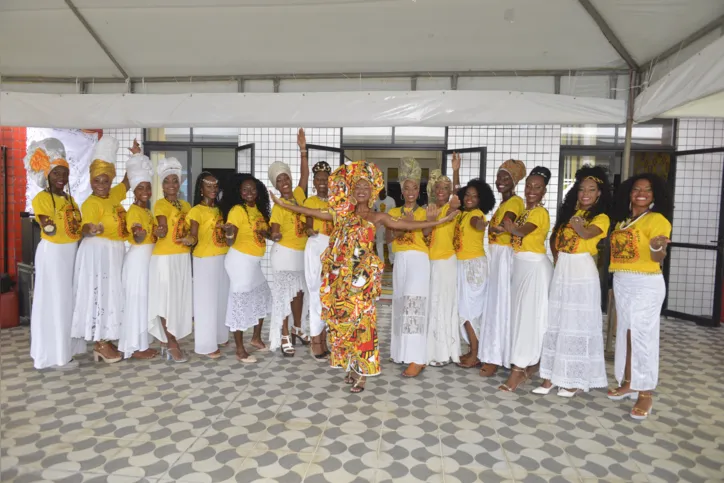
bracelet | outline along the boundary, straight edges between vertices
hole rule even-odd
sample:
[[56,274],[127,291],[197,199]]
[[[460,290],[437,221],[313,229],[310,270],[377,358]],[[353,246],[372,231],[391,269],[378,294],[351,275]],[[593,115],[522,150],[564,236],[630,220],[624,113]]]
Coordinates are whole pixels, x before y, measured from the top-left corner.
[[227,235],[229,234],[225,235],[225,238],[228,239],[233,239],[234,237],[233,233],[232,235]]
[[307,154],[307,150],[306,149],[304,150],[300,150],[300,151],[302,155],[306,155]]
[[657,249],[653,248],[650,243],[649,247],[652,252],[659,252],[663,250],[666,247],[662,246]]

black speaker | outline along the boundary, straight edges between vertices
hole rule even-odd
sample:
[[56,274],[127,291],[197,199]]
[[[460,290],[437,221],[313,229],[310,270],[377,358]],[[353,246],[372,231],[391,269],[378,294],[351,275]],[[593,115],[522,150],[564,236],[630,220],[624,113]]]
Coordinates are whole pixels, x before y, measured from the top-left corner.
[[18,312],[21,325],[29,325],[31,316],[31,310],[33,298],[34,286],[34,264],[17,263],[17,270],[18,306]]
[[22,263],[30,265],[34,264],[35,254],[41,239],[39,224],[27,213],[21,213],[21,234],[22,256]]

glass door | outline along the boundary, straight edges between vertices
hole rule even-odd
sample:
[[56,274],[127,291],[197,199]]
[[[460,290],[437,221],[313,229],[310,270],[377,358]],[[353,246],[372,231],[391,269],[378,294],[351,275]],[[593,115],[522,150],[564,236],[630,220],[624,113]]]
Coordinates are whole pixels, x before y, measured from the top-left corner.
[[452,153],[458,153],[461,157],[460,180],[461,185],[465,186],[469,180],[477,178],[482,180],[488,182],[485,178],[487,148],[483,147],[468,148],[455,150],[443,150],[442,155],[442,159],[441,170],[444,175],[452,176]]
[[236,148],[236,169],[237,173],[247,173],[254,174],[255,162],[255,146],[254,142],[249,144],[243,145]]

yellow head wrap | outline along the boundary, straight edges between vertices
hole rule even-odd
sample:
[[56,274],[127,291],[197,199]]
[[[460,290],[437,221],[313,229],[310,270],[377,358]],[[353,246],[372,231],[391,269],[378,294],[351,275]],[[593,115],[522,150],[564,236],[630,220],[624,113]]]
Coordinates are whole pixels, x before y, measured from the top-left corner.
[[525,165],[523,161],[513,159],[509,159],[501,164],[499,170],[505,171],[509,173],[513,181],[514,185],[518,184],[520,180],[524,179],[526,175],[526,169]]
[[418,162],[413,158],[402,158],[401,162],[399,174],[399,179],[401,184],[408,180],[414,181],[419,184],[421,180],[422,175],[422,171],[420,166]]
[[428,182],[427,186],[428,202],[432,201],[434,197],[434,192],[436,185],[440,182],[449,183],[452,189],[452,183],[449,177],[442,174],[441,170],[437,169],[431,172]]
[[99,159],[95,159],[90,166],[90,175],[91,179],[104,174],[108,175],[111,182],[116,177],[116,170],[114,165]]

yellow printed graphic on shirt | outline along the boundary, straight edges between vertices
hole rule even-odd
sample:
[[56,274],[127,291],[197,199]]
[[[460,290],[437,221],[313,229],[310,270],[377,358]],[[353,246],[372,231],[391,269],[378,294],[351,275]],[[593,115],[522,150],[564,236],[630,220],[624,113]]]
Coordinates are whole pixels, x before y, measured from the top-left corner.
[[193,221],[199,224],[198,229],[197,243],[192,252],[195,257],[200,258],[223,255],[228,252],[228,247],[223,229],[223,217],[219,208],[198,204],[189,211],[187,218],[189,225]]
[[190,204],[183,200],[179,200],[177,207],[163,197],[154,204],[154,217],[164,216],[166,219],[168,231],[166,236],[158,239],[153,252],[154,255],[169,255],[189,253],[191,248],[181,242],[189,234],[189,228],[187,215],[191,208]]
[[269,226],[263,217],[261,213],[256,207],[252,207],[237,205],[232,208],[228,216],[227,223],[234,225],[237,229],[237,235],[234,243],[233,248],[242,253],[256,257],[260,257],[264,255],[266,250],[266,239],[262,234],[269,231]]
[[527,223],[535,224],[536,228],[523,238],[512,234],[511,243],[515,252],[529,252],[542,254],[546,254],[545,242],[550,226],[550,220],[548,212],[543,206],[536,206],[531,210],[527,210],[516,220],[515,224],[520,228]]
[[609,272],[630,272],[650,274],[661,274],[661,264],[651,259],[650,244],[651,239],[660,236],[671,237],[671,224],[662,214],[649,212],[626,227],[623,223],[618,223],[611,235],[611,262],[609,268]]
[[[275,205],[272,209],[270,224],[277,223],[280,227],[280,232],[282,237],[279,243],[283,246],[295,250],[304,250],[307,240],[305,221],[304,217],[280,206]],[[307,199],[301,187],[296,187],[293,192],[294,198],[293,202],[288,200],[280,199],[281,203],[289,204],[293,203],[302,206]]]
[[78,241],[81,237],[82,222],[80,209],[73,198],[55,195],[47,191],[42,191],[35,196],[32,202],[33,213],[38,217],[42,215],[50,219],[56,227],[56,231],[54,235],[49,235],[43,230],[41,230],[41,238],[57,244],[73,243]]
[[[570,222],[556,232],[556,248],[558,252],[571,254],[582,253],[589,253],[595,256],[598,252],[597,245],[600,240],[606,237],[611,222],[606,214],[599,214],[593,218],[590,222],[586,221],[583,227],[596,226],[601,230],[601,234],[589,239],[584,239],[579,236],[575,230],[571,227]],[[578,210],[574,215],[586,219],[586,212],[582,210]]]
[[[427,253],[429,250],[424,238],[422,230],[416,230],[412,231],[396,231],[396,235],[402,235],[393,237],[392,248],[394,253],[411,250]],[[389,215],[393,218],[400,219],[406,218],[408,212],[402,207],[390,209]],[[413,213],[413,219],[416,221],[425,221],[427,218],[426,210],[418,206]]]
[[492,244],[503,245],[507,246],[511,245],[511,236],[508,232],[499,233],[495,233],[489,228],[500,226],[504,217],[507,212],[511,212],[515,214],[516,218],[520,216],[525,210],[525,206],[521,196],[514,195],[506,201],[501,204],[496,211],[491,219],[488,231],[488,241]]
[[126,209],[120,204],[125,199],[127,190],[124,184],[120,183],[111,189],[108,198],[102,198],[95,195],[89,196],[83,204],[81,208],[84,225],[91,223],[95,225],[102,224],[104,229],[102,233],[95,236],[115,241],[124,241],[129,236],[126,227]]

